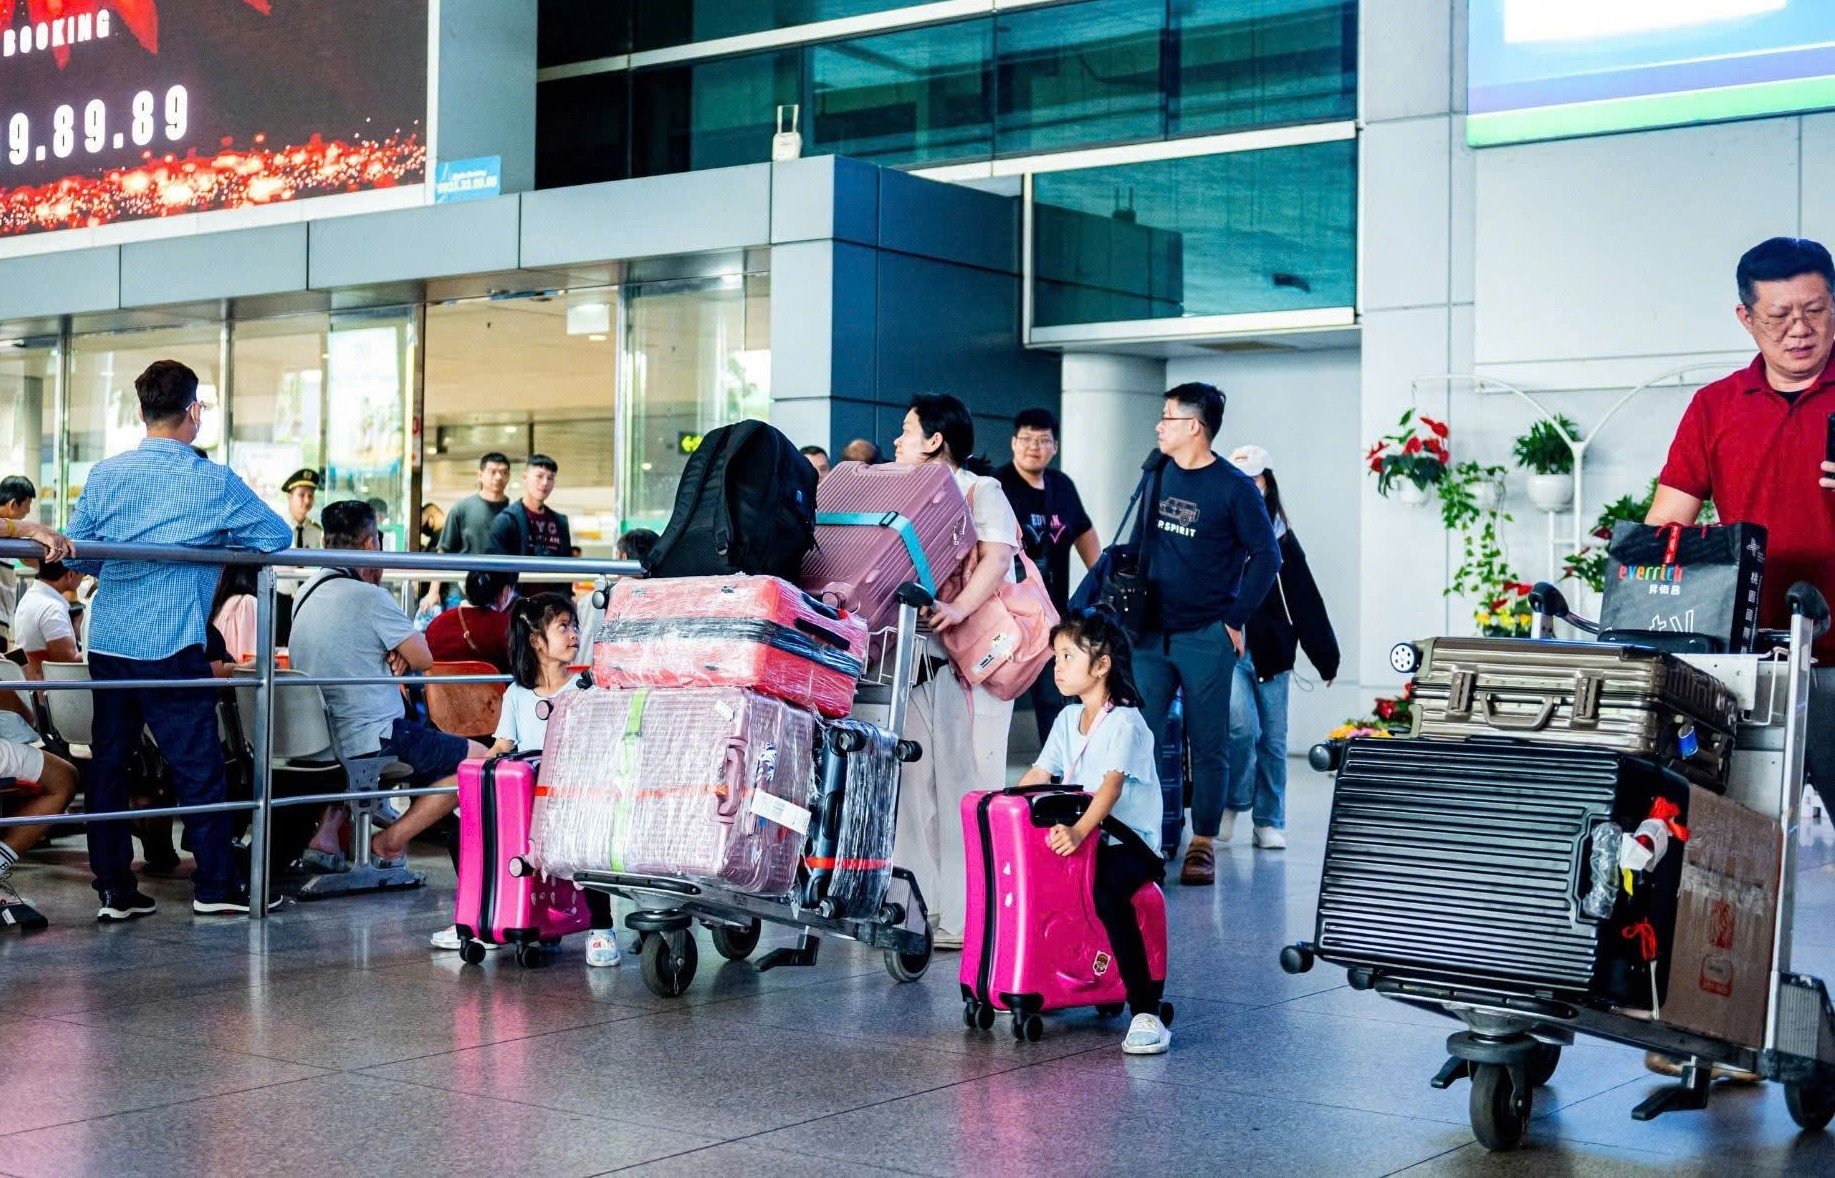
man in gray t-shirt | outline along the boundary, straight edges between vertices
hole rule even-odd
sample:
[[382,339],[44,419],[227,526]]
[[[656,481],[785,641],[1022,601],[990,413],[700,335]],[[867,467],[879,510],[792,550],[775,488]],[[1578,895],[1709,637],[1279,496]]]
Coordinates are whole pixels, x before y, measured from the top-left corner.
[[[507,487],[510,477],[510,459],[501,452],[488,452],[481,457],[479,468],[479,491],[460,500],[448,513],[437,544],[437,550],[443,553],[489,553],[491,527],[497,516],[508,504]],[[435,582],[420,603],[423,610],[444,606],[445,583]]]
[[[289,657],[293,668],[313,677],[379,677],[428,671],[434,661],[425,639],[379,582],[381,569],[327,570],[308,581],[294,601]],[[462,760],[486,755],[482,745],[437,730],[407,715],[399,685],[326,686],[322,689],[340,751],[348,758],[380,754],[407,764],[413,771],[408,784],[416,788],[442,783],[454,776]],[[322,514],[326,549],[382,550],[374,510],[365,501],[347,500],[329,505]],[[411,838],[457,806],[452,796],[426,796],[416,798],[405,815],[371,841],[373,851],[385,861],[403,855]],[[342,806],[328,807],[303,859],[310,866],[335,872],[344,866],[342,843],[345,812]]]

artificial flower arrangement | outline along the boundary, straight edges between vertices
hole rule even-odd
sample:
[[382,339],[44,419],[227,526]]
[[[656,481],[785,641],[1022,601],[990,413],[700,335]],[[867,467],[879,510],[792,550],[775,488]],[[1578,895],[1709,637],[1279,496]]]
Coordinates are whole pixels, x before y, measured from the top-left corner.
[[1527,598],[1533,586],[1516,580],[1505,580],[1498,587],[1498,592],[1483,602],[1474,615],[1481,637],[1529,638],[1533,634],[1534,617]]
[[1415,685],[1411,678],[1397,697],[1377,697],[1374,706],[1374,715],[1362,718],[1350,718],[1329,733],[1326,739],[1337,741],[1360,737],[1387,738],[1407,735],[1412,725]]
[[1445,478],[1451,457],[1447,441],[1450,432],[1446,423],[1416,413],[1411,407],[1400,416],[1397,432],[1382,437],[1366,451],[1365,459],[1368,470],[1376,475],[1378,494],[1386,497],[1398,483],[1405,482],[1424,492]]

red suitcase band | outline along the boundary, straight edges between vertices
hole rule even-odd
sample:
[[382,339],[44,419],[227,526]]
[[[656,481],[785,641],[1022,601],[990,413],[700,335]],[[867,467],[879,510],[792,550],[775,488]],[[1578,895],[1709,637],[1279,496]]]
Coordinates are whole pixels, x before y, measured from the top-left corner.
[[815,856],[805,856],[805,865],[813,870],[868,871],[891,867],[891,859],[849,859]]

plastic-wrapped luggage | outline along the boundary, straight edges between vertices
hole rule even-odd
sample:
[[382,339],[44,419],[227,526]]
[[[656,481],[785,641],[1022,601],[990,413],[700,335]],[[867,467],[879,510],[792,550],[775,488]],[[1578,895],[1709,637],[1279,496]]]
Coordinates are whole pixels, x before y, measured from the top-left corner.
[[[1074,854],[1060,857],[1046,842],[1051,825],[1075,823],[1092,796],[1080,790],[1041,785],[967,794],[961,805],[967,872],[967,917],[959,981],[965,998],[995,1009],[1037,1013],[1080,1006],[1122,1006],[1127,996],[1105,929],[1094,907],[1093,885],[1098,837],[1087,838]],[[1136,891],[1133,902],[1145,942],[1150,972],[1155,979],[1165,979],[1167,942],[1164,896],[1158,885],[1148,883]]]
[[1651,818],[1661,800],[1685,827],[1690,796],[1688,782],[1650,761],[1611,750],[1479,737],[1466,741],[1357,739],[1348,742],[1336,782],[1324,858],[1315,940],[1320,956],[1335,962],[1569,999],[1650,1007],[1653,971],[1660,988],[1667,973],[1683,854],[1675,845],[1626,894],[1621,886],[1622,839]]
[[860,619],[826,605],[784,580],[766,576],[623,579],[613,586],[605,615],[596,631],[592,658],[595,682],[605,687],[748,687],[835,718],[847,714],[867,655],[867,629]]
[[[458,774],[460,849],[454,918],[461,940],[461,954],[469,961],[481,960],[483,949],[473,943],[515,944],[538,956],[538,943],[589,928],[589,914],[584,895],[569,882],[526,869],[531,863],[530,833],[541,754],[514,754],[462,762]],[[526,965],[539,958],[521,957]]]
[[800,898],[802,906],[833,917],[850,918],[870,917],[878,912],[891,878],[902,745],[897,736],[875,725],[855,720],[842,720],[826,726],[822,735],[818,783],[805,862],[807,871]]
[[816,728],[815,716],[779,700],[740,688],[640,688],[632,690],[594,689],[559,695],[548,723],[541,781],[544,793],[536,814],[535,853],[542,868],[564,877],[583,869],[669,875],[715,882],[748,893],[781,897],[792,890],[809,821]]
[[933,591],[954,575],[977,541],[969,507],[946,463],[930,462],[915,466],[850,462],[837,464],[818,484],[815,547],[805,558],[799,583],[816,596],[861,616],[871,630],[892,626],[898,611],[893,595],[900,584],[914,581]]
[[1166,727],[1158,736],[1156,748],[1156,761],[1162,794],[1162,817],[1161,852],[1169,860],[1175,856],[1183,842],[1186,809],[1189,805],[1191,785],[1189,751],[1184,726],[1182,700],[1176,693],[1169,709]]
[[1478,735],[1523,737],[1550,744],[1611,749],[1659,760],[1708,788],[1725,790],[1739,714],[1738,701],[1717,679],[1673,656],[1645,647],[1607,643],[1488,638],[1436,638],[1420,644],[1412,736],[1458,739]]

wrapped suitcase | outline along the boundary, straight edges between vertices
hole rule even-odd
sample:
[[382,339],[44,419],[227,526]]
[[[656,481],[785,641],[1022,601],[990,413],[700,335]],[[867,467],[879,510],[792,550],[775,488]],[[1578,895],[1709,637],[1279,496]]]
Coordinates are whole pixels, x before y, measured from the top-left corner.
[[605,615],[597,628],[591,657],[595,682],[604,687],[745,687],[835,717],[847,715],[866,656],[868,634],[862,620],[826,605],[784,580],[767,576],[622,579],[612,587]]
[[930,462],[914,466],[849,462],[840,463],[821,479],[817,489],[816,546],[804,560],[799,584],[821,599],[861,616],[872,631],[893,625],[898,610],[893,596],[899,585],[913,580],[933,591],[953,576],[977,541],[969,506],[946,463]]
[[1169,708],[1166,727],[1158,736],[1156,747],[1156,762],[1162,795],[1161,849],[1163,857],[1170,859],[1176,855],[1183,841],[1186,808],[1189,804],[1191,786],[1189,749],[1184,729],[1182,700],[1176,693]]
[[891,874],[901,765],[911,747],[877,725],[845,719],[826,726],[821,736],[817,792],[813,806],[799,903],[828,917],[865,918],[878,914]]
[[[963,997],[985,1030],[995,1009],[1015,1011],[1017,1035],[1027,1015],[1089,1005],[1114,1014],[1126,1004],[1126,993],[1092,895],[1098,837],[1087,839],[1071,856],[1060,856],[1046,844],[1051,825],[1075,823],[1092,796],[1080,790],[1040,786],[969,793],[961,804],[967,875],[967,916],[959,981]],[[1159,886],[1149,883],[1135,893],[1133,902],[1145,939],[1150,973],[1163,981],[1166,970],[1165,898]],[[1171,1022],[1171,1006],[1162,1003],[1161,1021]],[[1026,1037],[1038,1038],[1038,1024],[1033,1021]]]
[[454,921],[459,933],[461,957],[472,964],[482,960],[485,944],[515,944],[519,963],[532,966],[540,961],[540,943],[589,928],[589,914],[585,896],[564,879],[536,873],[532,865],[530,838],[540,753],[467,760],[460,765],[458,777],[460,843]]
[[774,698],[739,688],[632,689],[591,689],[558,696],[547,728],[534,852],[543,868],[565,878],[580,870],[617,871],[685,877],[759,895],[784,896],[793,888],[809,818],[816,717]]
[[1609,749],[1657,759],[1706,787],[1724,791],[1740,709],[1736,699],[1717,679],[1671,655],[1644,647],[1606,643],[1490,638],[1437,638],[1420,643],[1411,736],[1456,739],[1477,735],[1518,736],[1553,744]]
[[1586,1002],[1651,1007],[1653,978],[1660,992],[1665,984],[1683,856],[1673,847],[1627,895],[1620,884],[1619,840],[1651,818],[1660,799],[1686,824],[1690,793],[1686,779],[1649,761],[1606,749],[1487,738],[1456,741],[1359,738],[1347,742],[1337,778],[1325,849],[1316,928],[1317,951],[1323,959],[1438,980]]

